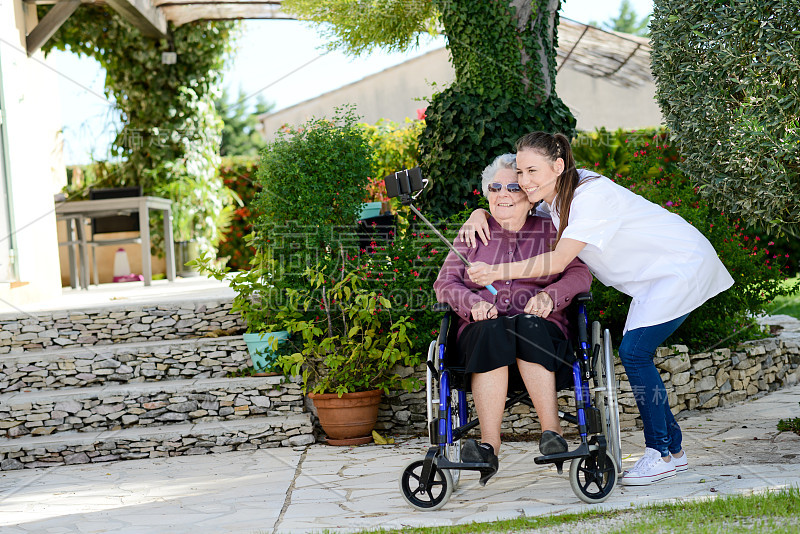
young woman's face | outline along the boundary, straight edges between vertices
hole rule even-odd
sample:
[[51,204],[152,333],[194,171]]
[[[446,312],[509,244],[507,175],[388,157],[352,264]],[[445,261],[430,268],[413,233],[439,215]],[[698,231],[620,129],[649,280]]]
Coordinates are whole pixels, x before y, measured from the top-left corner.
[[553,162],[536,150],[528,149],[523,149],[516,154],[517,173],[517,180],[528,195],[528,200],[533,203],[543,200],[549,204],[553,201],[556,194],[555,188],[557,179],[564,169],[564,162],[562,158],[558,158]]

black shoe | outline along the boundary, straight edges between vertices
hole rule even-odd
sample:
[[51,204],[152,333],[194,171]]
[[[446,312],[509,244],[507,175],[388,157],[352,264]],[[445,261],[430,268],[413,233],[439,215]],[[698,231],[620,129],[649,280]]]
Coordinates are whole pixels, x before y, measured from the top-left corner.
[[498,458],[494,453],[494,449],[490,444],[484,443],[478,444],[476,440],[472,439],[467,439],[462,447],[461,454],[461,458],[462,462],[473,463],[486,463],[490,464],[491,468],[481,469],[480,472],[481,476],[479,482],[483,486],[495,475],[499,467],[499,462]]
[[563,453],[568,451],[568,445],[562,436],[555,432],[551,431],[544,431],[540,439],[539,448],[541,454],[546,456],[554,454]]

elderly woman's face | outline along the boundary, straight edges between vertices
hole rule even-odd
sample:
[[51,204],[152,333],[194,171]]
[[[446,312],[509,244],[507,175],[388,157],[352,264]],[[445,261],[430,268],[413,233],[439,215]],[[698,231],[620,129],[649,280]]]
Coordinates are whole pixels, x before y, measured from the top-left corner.
[[502,169],[497,172],[492,182],[502,184],[502,188],[498,191],[492,191],[491,183],[488,198],[491,214],[498,222],[502,224],[506,222],[519,224],[524,222],[531,207],[531,205],[524,190],[517,192],[509,192],[506,186],[509,184],[517,184],[517,175],[515,169]]

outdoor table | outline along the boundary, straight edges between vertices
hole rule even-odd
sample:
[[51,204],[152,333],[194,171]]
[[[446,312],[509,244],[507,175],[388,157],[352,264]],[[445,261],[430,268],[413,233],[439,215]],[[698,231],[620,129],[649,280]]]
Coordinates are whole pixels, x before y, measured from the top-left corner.
[[[171,224],[171,200],[164,198],[145,196],[95,200],[86,200],[57,203],[55,207],[56,219],[66,221],[70,256],[70,278],[74,280],[75,259],[72,246],[77,244],[81,267],[79,271],[81,288],[88,289],[89,279],[88,244],[84,227],[87,219],[98,217],[138,213],[142,253],[142,271],[145,286],[150,286],[152,279],[152,268],[150,258],[150,249],[151,245],[149,219],[150,211],[161,211],[164,215],[164,237],[167,280],[175,281],[175,268],[174,245]],[[73,241],[73,223],[76,227],[77,239]]]

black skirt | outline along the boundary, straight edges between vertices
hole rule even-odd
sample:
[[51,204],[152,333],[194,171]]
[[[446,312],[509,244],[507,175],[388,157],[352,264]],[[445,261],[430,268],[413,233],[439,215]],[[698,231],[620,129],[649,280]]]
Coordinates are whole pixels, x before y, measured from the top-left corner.
[[572,366],[574,355],[569,342],[558,327],[554,323],[535,316],[522,314],[474,322],[466,326],[459,337],[457,345],[463,359],[466,373],[481,373],[508,366],[516,367],[516,359],[539,364],[549,371],[556,373],[556,384],[558,389],[563,389],[572,385]]

